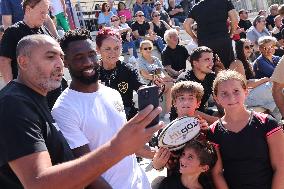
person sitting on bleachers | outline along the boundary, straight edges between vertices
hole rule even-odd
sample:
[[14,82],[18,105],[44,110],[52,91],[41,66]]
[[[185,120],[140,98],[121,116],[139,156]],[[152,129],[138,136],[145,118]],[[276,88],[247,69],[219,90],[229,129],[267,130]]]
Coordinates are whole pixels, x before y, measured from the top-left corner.
[[130,27],[126,27],[124,28],[120,26],[120,20],[118,16],[117,15],[113,15],[111,18],[111,22],[112,28],[113,30],[120,33],[122,40],[122,52],[125,53],[128,51],[129,55],[130,53],[130,57],[127,62],[136,63],[136,58],[138,58],[138,56],[135,45],[132,39],[131,34],[132,31]]
[[133,6],[133,12],[135,16],[138,13],[136,12],[142,11],[144,15],[144,16],[148,22],[151,18],[150,17],[151,11],[152,13],[152,8],[151,8],[147,5],[146,4],[142,4],[143,2],[143,0],[136,0],[136,2]]
[[240,18],[238,25],[239,27],[244,29],[244,32],[240,33],[240,37],[242,38],[246,38],[246,30],[248,30],[252,25],[249,19],[248,18],[248,12],[246,10],[242,9],[239,12],[239,20]]
[[172,28],[164,21],[160,19],[161,17],[160,13],[157,11],[153,11],[151,14],[152,20],[153,21],[149,22],[150,26],[150,29],[156,33],[156,34],[162,38],[163,38],[166,31],[167,30]]
[[133,24],[132,22],[131,28],[135,39],[136,47],[139,47],[141,41],[147,39],[152,41],[158,48],[159,52],[162,52],[165,46],[162,38],[158,36],[150,29],[150,25],[149,23],[145,21],[144,13],[142,11],[138,11],[135,15],[136,20]]
[[183,23],[185,21],[186,17],[183,9],[182,6],[183,1],[182,0],[181,4],[177,5],[176,4],[175,0],[170,0],[169,3],[169,9],[166,11],[168,12],[173,24],[176,26],[180,26],[180,23]]
[[146,84],[149,84],[158,78],[160,79],[163,84],[165,84],[165,90],[164,90],[166,106],[166,111],[164,112],[169,112],[171,107],[172,102],[171,99],[171,90],[170,90],[173,84],[173,80],[167,73],[164,68],[164,67],[158,57],[152,56],[153,44],[150,40],[145,40],[140,43],[140,47],[141,57],[139,57],[138,62],[138,69],[140,74],[142,78]]
[[101,27],[107,26],[109,27],[111,22],[109,21],[111,21],[111,17],[114,15],[112,11],[110,9],[110,5],[109,7],[108,2],[107,4],[106,2],[102,4],[102,8],[100,13],[99,14],[98,20],[99,28],[103,28]]
[[172,23],[168,13],[163,9],[163,6],[161,2],[159,1],[157,1],[154,6],[155,7],[153,11],[158,11],[160,15],[160,19],[164,21],[169,25],[172,25]]
[[166,41],[167,45],[163,52],[161,57],[163,65],[165,66],[165,68],[171,77],[176,78],[186,69],[186,61],[189,57],[189,54],[187,50],[184,46],[180,45],[179,46],[179,42],[178,31],[174,29],[170,29],[165,32],[164,39]]
[[273,99],[271,91],[272,89],[272,84],[268,81],[270,81],[269,77],[265,77],[257,79],[255,78],[255,74],[252,66],[249,59],[253,51],[253,46],[250,41],[245,39],[240,39],[242,40],[237,41],[235,45],[236,53],[236,61],[232,62],[229,69],[234,70],[238,72],[243,75],[246,79],[248,88],[250,88],[249,93],[245,102],[248,108],[256,107],[260,107],[272,114],[278,121],[281,117],[279,111]]
[[277,41],[276,38],[270,36],[267,36],[259,38],[258,42],[259,46],[259,51],[260,49],[261,54],[255,61],[253,67],[255,73],[255,77],[258,79],[265,77],[271,77],[272,74],[281,57],[277,56],[274,55]]
[[131,23],[132,21],[132,14],[131,10],[127,8],[125,3],[121,1],[118,3],[118,15],[119,17],[124,16],[125,16],[127,22]]

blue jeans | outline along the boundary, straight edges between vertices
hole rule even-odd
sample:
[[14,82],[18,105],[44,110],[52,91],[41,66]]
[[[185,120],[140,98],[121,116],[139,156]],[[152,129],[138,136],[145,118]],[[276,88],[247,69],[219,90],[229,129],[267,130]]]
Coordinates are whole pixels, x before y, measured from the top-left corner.
[[138,58],[138,56],[136,48],[134,41],[125,41],[122,45],[123,50],[121,51],[124,53],[128,52],[129,51],[127,50],[132,48],[133,50],[133,56],[136,58]]

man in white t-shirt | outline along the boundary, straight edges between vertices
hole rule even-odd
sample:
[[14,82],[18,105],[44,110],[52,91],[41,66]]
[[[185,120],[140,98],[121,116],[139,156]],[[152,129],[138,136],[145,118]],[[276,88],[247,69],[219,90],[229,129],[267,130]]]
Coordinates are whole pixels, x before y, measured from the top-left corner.
[[[98,71],[99,66],[94,45],[87,30],[70,30],[65,35],[60,44],[65,54],[65,58],[64,62],[68,68],[72,79],[70,87],[65,90],[57,100],[52,110],[52,114],[75,156],[79,157],[86,153],[95,150],[113,137],[124,124],[126,120],[123,103],[119,92],[103,85],[99,84],[98,79],[99,74]],[[134,154],[126,157],[119,162],[104,173],[100,179],[91,184],[97,188],[112,188],[117,189],[121,188],[128,189],[150,189],[150,184],[145,173],[139,166]]]
[[68,16],[67,14],[65,0],[52,0],[50,1],[51,5],[50,8],[52,15],[56,18],[56,22],[58,26],[61,26],[64,30],[65,32],[71,29],[70,28],[68,21]]

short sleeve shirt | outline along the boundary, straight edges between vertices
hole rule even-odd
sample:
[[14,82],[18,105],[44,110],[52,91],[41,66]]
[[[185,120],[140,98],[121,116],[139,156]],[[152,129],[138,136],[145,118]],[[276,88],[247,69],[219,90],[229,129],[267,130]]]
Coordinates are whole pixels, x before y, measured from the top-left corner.
[[274,71],[271,77],[271,80],[278,83],[284,83],[284,58],[282,57],[279,62],[275,69],[274,70]]
[[248,124],[240,131],[236,133],[226,129],[220,121],[215,122],[211,127],[211,134],[208,135],[208,139],[215,143],[220,150],[224,171],[224,176],[230,189],[249,189],[253,188],[262,189],[271,189],[271,187],[273,172],[270,162],[269,149],[267,142],[267,137],[273,137],[273,134],[277,132],[283,132],[282,128],[274,118],[265,114],[252,112]]
[[11,15],[12,17],[12,24],[13,24],[19,21],[23,20],[24,13],[23,12],[22,4],[22,0],[1,0],[1,9],[2,15]]
[[164,49],[161,56],[162,62],[163,65],[166,66],[170,65],[173,70],[179,71],[186,68],[186,61],[189,56],[189,54],[187,50],[184,46],[180,45],[177,45],[175,49],[172,49],[168,46]]
[[12,60],[11,64],[13,77],[14,79],[17,77],[18,73],[17,63],[16,56],[16,48],[19,41],[24,37],[29,35],[38,34],[42,34],[51,35],[47,29],[43,26],[39,28],[30,28],[22,21],[20,21],[6,29],[3,36],[1,43],[1,46],[0,55],[11,59]]
[[124,106],[127,107],[131,107],[134,105],[133,98],[133,90],[136,91],[143,85],[145,84],[141,79],[140,75],[139,75],[138,71],[129,64],[128,64],[118,61],[115,68],[111,70],[106,70],[101,66],[100,74],[100,78],[99,78],[103,84],[109,87],[117,90],[120,94],[122,98]]
[[228,29],[227,25],[228,13],[230,10],[234,9],[234,7],[231,1],[232,0],[203,0],[193,6],[193,8],[189,11],[188,18],[191,18],[196,21],[198,26],[197,31],[197,35],[199,40],[204,40],[218,38],[226,36],[229,36]]
[[43,151],[48,151],[53,165],[58,164],[73,159],[72,153],[65,139],[53,119],[48,108],[46,98],[27,87],[12,80],[8,85],[3,88],[0,93],[0,152],[0,186],[7,186],[7,188],[22,188],[21,184],[16,176],[8,165],[9,162],[27,155]]
[[[164,68],[160,60],[156,57],[152,57],[154,60],[154,62],[150,64],[150,63],[146,62],[148,61],[146,60],[141,56],[138,60],[138,63],[139,71],[144,70],[148,72],[150,74],[154,74],[155,70],[159,69],[163,70]],[[143,78],[145,83],[149,83],[150,81],[150,80]]]
[[132,31],[138,31],[139,35],[141,36],[145,36],[150,28],[150,24],[147,22],[142,23],[144,24],[139,24],[138,22],[134,22],[131,26]]

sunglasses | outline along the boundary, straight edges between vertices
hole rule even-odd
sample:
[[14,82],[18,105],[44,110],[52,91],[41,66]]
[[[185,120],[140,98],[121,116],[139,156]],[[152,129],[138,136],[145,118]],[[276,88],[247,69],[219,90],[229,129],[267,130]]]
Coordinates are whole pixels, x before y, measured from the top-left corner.
[[244,46],[244,48],[248,50],[253,48],[254,45],[248,45]]
[[155,15],[152,16],[154,17],[159,17],[161,15],[159,14]]
[[136,17],[144,17],[144,15],[136,15]]
[[115,22],[120,20],[118,19],[114,19],[116,20],[112,20],[112,22]]
[[147,50],[152,50],[152,47],[146,47],[142,49],[146,51]]

